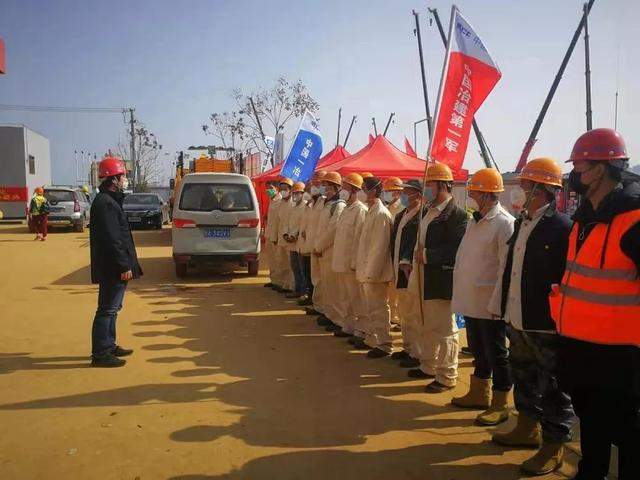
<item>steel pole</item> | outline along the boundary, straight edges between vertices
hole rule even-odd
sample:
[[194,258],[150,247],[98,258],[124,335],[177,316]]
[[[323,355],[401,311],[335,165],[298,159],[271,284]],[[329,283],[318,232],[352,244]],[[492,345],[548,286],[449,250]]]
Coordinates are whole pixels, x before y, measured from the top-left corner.
[[[422,82],[423,93],[429,138],[432,136],[432,121],[429,103],[427,85],[425,63],[424,65],[424,60],[419,18],[419,14],[414,10],[412,11],[415,21],[415,32],[417,39]],[[416,144],[415,123],[414,125],[414,149]]]
[[591,86],[590,54],[588,24],[588,18],[589,12],[587,3],[583,4],[584,26],[584,35],[585,57],[585,71],[586,93],[586,121],[587,131],[592,130],[592,109]]
[[352,118],[347,134],[344,141],[343,147],[346,148],[347,143],[353,126],[357,117],[355,114]]

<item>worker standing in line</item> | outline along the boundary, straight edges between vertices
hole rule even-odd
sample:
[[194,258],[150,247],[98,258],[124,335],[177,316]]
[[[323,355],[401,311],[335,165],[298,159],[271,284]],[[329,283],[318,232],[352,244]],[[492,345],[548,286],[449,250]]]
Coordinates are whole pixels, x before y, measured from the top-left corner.
[[292,292],[293,276],[290,266],[289,254],[287,242],[283,239],[291,209],[291,190],[293,186],[293,180],[283,177],[279,182],[279,189],[282,199],[277,212],[277,224],[275,224],[273,234],[276,253],[276,261],[280,288],[275,289],[280,293],[286,294]]
[[[403,181],[397,177],[388,177],[383,183],[383,203],[391,214],[393,219],[406,208],[402,203],[401,198],[403,188]],[[401,321],[399,311],[398,298],[396,294],[396,290],[392,282],[390,285],[389,300],[391,315],[392,328],[400,330]]]
[[363,316],[363,305],[361,291],[355,275],[358,243],[368,208],[358,198],[358,193],[362,190],[363,180],[358,173],[350,173],[343,178],[340,196],[347,204],[340,217],[336,227],[332,265],[333,271],[337,273],[337,281],[339,286],[336,290],[336,296],[335,301],[339,303],[338,311],[344,315],[334,321],[341,327],[333,333],[335,337],[354,337],[358,319]]
[[415,254],[417,263],[423,265],[423,318],[420,327],[420,341],[419,346],[420,368],[409,371],[409,376],[415,378],[431,378],[435,379],[426,387],[426,393],[440,393],[454,388],[457,381],[458,352],[459,348],[458,329],[451,307],[453,272],[457,250],[465,231],[467,223],[467,213],[455,205],[452,194],[453,176],[449,166],[439,163],[431,163],[427,169],[424,195],[429,207],[422,222]]
[[269,261],[269,271],[270,281],[263,286],[278,291],[281,287],[277,261],[277,248],[273,241],[277,242],[278,211],[282,203],[282,197],[277,186],[277,182],[270,182],[266,192],[270,200],[269,206],[267,212],[266,226],[264,234],[265,238],[265,253]]
[[413,267],[413,254],[416,242],[420,218],[419,212],[421,208],[423,188],[422,182],[418,180],[411,180],[402,185],[403,189],[401,199],[406,208],[396,215],[391,237],[391,248],[394,271],[393,289],[399,305],[399,314],[402,324],[402,341],[403,349],[391,355],[392,359],[399,360],[412,367],[420,365],[415,357],[417,353],[417,332],[419,316],[411,315],[419,295],[415,290],[411,291],[408,289]]
[[366,179],[363,186],[363,191],[366,195],[369,209],[367,213],[358,244],[358,250],[356,262],[356,277],[361,285],[364,300],[365,336],[364,341],[359,341],[353,345],[360,349],[369,349],[367,356],[371,358],[380,358],[392,354],[392,345],[389,300],[388,302],[389,285],[393,280],[393,269],[390,250],[390,240],[393,223],[392,216],[382,202],[381,197],[383,189],[381,180],[374,176]]
[[317,236],[320,217],[323,210],[326,199],[324,187],[322,185],[322,181],[328,172],[321,170],[314,173],[313,184],[310,190],[313,202],[309,220],[308,219],[305,235],[305,248],[310,254],[311,278],[313,287],[312,298],[312,306],[307,309],[306,313],[309,315],[322,315],[323,313],[321,305],[323,301],[320,258],[312,254]]
[[560,338],[557,333],[550,311],[548,296],[553,284],[560,283],[565,267],[571,220],[565,215],[556,211],[555,202],[557,193],[562,187],[562,171],[557,162],[549,158],[536,158],[526,164],[519,177],[525,200],[521,215],[515,222],[513,235],[510,241],[499,291],[493,296],[489,310],[497,318],[504,318],[508,328],[510,362],[514,384],[515,406],[519,413],[516,428],[506,433],[493,433],[493,442],[506,446],[538,448],[536,454],[521,465],[521,470],[528,475],[543,475],[559,469],[563,461],[564,444],[571,440],[574,413],[569,395],[559,386],[556,373]]
[[98,164],[98,176],[101,180],[100,191],[92,203],[90,215],[91,222],[90,235],[91,282],[99,285],[98,304],[92,326],[92,367],[123,367],[127,361],[119,357],[131,355],[133,350],[120,347],[116,342],[116,321],[123,304],[124,295],[129,281],[143,275],[138,261],[134,241],[130,231],[129,223],[122,207],[124,192],[128,187],[124,162],[120,158],[106,157]]
[[44,190],[41,186],[34,189],[34,194],[30,202],[29,213],[32,224],[36,234],[35,240],[45,241],[48,233],[48,216],[50,209],[50,205],[44,194]]
[[561,338],[558,356],[560,384],[569,391],[580,425],[581,458],[575,480],[604,479],[609,473],[611,444],[618,446],[618,479],[640,479],[640,188],[640,183],[626,178],[629,157],[623,137],[615,130],[598,128],[583,134],[575,143],[569,161],[574,163],[569,179],[569,187],[582,196],[582,202],[573,217],[575,222],[570,234],[566,268],[562,281],[554,287],[551,297],[551,313]]
[[502,176],[495,168],[485,168],[476,172],[467,183],[468,205],[473,211],[473,218],[468,221],[467,228],[457,253],[453,275],[452,310],[464,316],[468,337],[472,339],[475,368],[470,380],[470,389],[464,396],[453,398],[452,404],[464,408],[487,409],[475,418],[478,423],[485,425],[498,425],[509,418],[508,398],[513,386],[509,364],[506,323],[501,318],[493,319],[489,307],[494,291],[497,296],[502,288],[498,286],[504,266],[499,263],[505,260],[508,248],[508,242],[513,233],[514,217],[503,208],[499,201],[499,194],[504,191]]
[[307,247],[306,233],[309,226],[309,221],[312,216],[313,199],[310,193],[314,181],[313,178],[305,186],[305,190],[303,194],[302,201],[303,207],[300,215],[299,230],[298,238],[296,244],[297,251],[299,254],[298,258],[300,263],[300,271],[302,276],[303,288],[303,293],[296,303],[301,306],[310,307],[312,304],[313,287],[311,279],[311,265],[310,252]]
[[338,221],[346,205],[345,201],[340,198],[340,192],[342,184],[342,176],[337,172],[327,172],[322,181],[326,197],[323,209],[320,215],[314,244],[313,255],[319,259],[321,276],[322,292],[322,313],[318,320],[319,325],[326,327],[327,331],[336,331],[339,327],[335,322],[340,318],[344,317],[345,313],[339,309],[342,305],[335,301],[338,289],[342,288],[338,283],[337,275],[332,268],[335,234]]
[[301,182],[294,182],[291,195],[291,205],[290,210],[284,230],[283,237],[286,243],[286,247],[289,252],[290,266],[294,280],[292,292],[286,294],[285,297],[298,299],[304,294],[304,280],[302,270],[302,264],[300,260],[300,255],[298,251],[298,241],[302,216],[305,212],[306,204],[303,199],[305,184]]

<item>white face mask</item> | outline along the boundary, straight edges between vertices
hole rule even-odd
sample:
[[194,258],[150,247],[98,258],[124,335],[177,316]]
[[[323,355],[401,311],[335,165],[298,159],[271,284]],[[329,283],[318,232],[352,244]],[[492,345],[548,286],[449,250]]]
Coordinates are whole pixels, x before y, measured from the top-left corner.
[[363,203],[366,203],[367,201],[367,196],[365,192],[363,191],[359,191],[356,196],[357,200]]
[[481,209],[480,208],[476,200],[471,197],[467,197],[467,201],[466,204],[467,208],[475,211],[479,211]]
[[301,202],[302,198],[302,193],[297,192],[292,195],[292,199],[294,203],[298,204]]
[[517,186],[511,191],[510,196],[512,207],[518,209],[522,208],[526,202],[527,196],[524,190],[521,186]]
[[326,193],[326,188],[325,186],[321,186],[319,189],[319,194],[321,195],[325,195]]
[[286,190],[285,190],[281,192],[281,195],[283,199],[288,199],[290,195],[290,192]]
[[316,196],[320,194],[320,189],[316,186],[311,186],[310,191],[310,192],[312,196]]
[[347,201],[350,199],[351,195],[351,193],[345,190],[341,190],[339,195],[341,200]]
[[388,203],[392,203],[393,201],[393,192],[389,191],[385,191],[384,193],[383,191],[383,198],[384,202]]
[[123,191],[128,189],[129,187],[129,182],[127,177],[125,176],[124,176],[121,181],[121,187]]
[[312,198],[312,195],[307,192],[305,192],[302,197],[305,202],[309,202]]

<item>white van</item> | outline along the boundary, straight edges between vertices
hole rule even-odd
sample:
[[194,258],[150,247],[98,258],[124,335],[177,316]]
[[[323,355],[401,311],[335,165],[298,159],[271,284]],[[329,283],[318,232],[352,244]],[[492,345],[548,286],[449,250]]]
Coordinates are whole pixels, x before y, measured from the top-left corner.
[[182,180],[174,203],[172,241],[176,276],[181,277],[186,275],[189,267],[205,263],[215,264],[226,263],[234,263],[247,266],[250,275],[257,275],[260,249],[260,221],[259,206],[252,183],[247,176],[227,173],[195,173],[186,175]]

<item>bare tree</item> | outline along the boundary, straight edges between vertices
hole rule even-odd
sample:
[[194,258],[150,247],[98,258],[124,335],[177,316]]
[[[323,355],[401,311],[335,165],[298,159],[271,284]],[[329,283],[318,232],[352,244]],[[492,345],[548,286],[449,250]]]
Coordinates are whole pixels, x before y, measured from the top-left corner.
[[[135,176],[136,182],[132,186],[134,191],[139,192],[143,192],[147,191],[150,185],[158,182],[161,178],[163,172],[161,163],[158,158],[163,146],[159,143],[154,133],[149,130],[142,124],[138,120],[134,129],[135,135],[135,150],[137,171]],[[124,159],[130,161],[130,132],[126,132],[126,141],[120,141],[117,148],[118,154]]]

